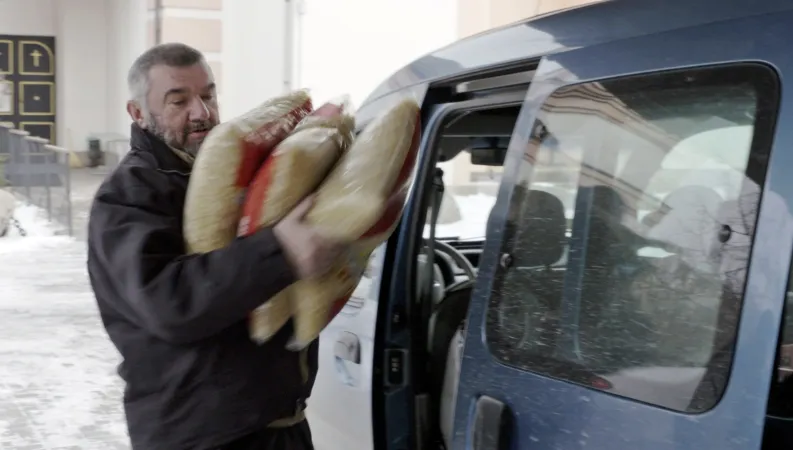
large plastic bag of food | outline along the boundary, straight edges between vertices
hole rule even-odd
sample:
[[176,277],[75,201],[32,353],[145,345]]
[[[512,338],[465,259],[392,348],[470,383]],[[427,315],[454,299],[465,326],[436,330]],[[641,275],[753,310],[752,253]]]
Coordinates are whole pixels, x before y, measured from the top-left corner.
[[311,99],[307,91],[300,90],[268,100],[245,114],[215,127],[205,139],[196,158],[186,196],[184,211],[184,233],[188,253],[203,253],[225,247],[236,238],[245,192],[261,165],[279,142],[283,140],[312,109]]
[[313,341],[345,304],[360,281],[371,253],[390,236],[400,219],[413,173],[420,137],[420,106],[414,99],[403,99],[379,116],[360,133],[347,152],[317,190],[316,200],[306,218],[323,236],[351,244],[350,252],[337,260],[332,269],[322,277],[300,281],[288,288],[295,330],[288,347],[293,350],[303,349]]
[[[346,102],[325,104],[302,120],[290,135],[277,145],[257,173],[247,192],[239,231],[240,235],[247,235],[262,227],[271,226],[278,222],[302,200],[317,188],[352,142],[354,130],[354,118],[348,111]],[[267,342],[291,317],[288,288],[264,303],[251,314],[249,322],[251,339],[260,343]]]

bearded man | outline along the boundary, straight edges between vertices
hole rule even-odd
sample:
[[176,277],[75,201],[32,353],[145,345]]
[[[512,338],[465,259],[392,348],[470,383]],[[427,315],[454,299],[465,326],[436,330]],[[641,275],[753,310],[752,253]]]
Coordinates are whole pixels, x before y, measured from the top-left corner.
[[257,346],[248,338],[246,317],[264,300],[299,279],[323,273],[342,249],[338,244],[324,240],[302,217],[311,206],[306,200],[276,226],[237,240],[224,249],[198,255],[187,255],[182,232],[184,202],[193,161],[208,132],[219,122],[216,88],[211,70],[201,52],[182,44],[163,44],[149,49],[136,60],[129,71],[128,81],[131,98],[126,106],[132,121],[130,151],[98,190],[89,218],[88,271],[105,329],[123,358],[118,372],[126,384],[124,401],[127,423],[133,449],[147,450],[228,449],[312,449],[311,435],[303,413],[317,370],[317,343],[300,354],[283,348],[291,332],[289,325],[267,344]]

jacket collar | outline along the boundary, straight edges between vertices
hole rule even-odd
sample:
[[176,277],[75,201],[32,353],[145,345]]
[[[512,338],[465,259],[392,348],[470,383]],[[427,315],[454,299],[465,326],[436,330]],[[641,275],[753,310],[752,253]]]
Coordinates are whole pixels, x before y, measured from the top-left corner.
[[169,146],[158,137],[134,123],[131,126],[131,133],[130,146],[132,150],[148,153],[154,158],[157,163],[157,169],[163,172],[175,172],[184,175],[189,175],[191,171],[192,167],[187,158],[184,158],[176,153],[177,151]]

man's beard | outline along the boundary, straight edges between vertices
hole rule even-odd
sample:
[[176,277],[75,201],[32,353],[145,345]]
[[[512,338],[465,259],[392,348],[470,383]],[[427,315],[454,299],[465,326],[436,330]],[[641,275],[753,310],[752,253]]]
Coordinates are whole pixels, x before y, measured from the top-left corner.
[[200,146],[203,142],[203,139],[195,142],[188,142],[188,137],[190,133],[197,131],[210,131],[215,125],[210,120],[202,121],[195,121],[189,122],[180,135],[172,131],[160,127],[154,115],[148,115],[146,122],[148,131],[161,139],[168,145],[175,149],[184,151],[193,156],[197,155]]

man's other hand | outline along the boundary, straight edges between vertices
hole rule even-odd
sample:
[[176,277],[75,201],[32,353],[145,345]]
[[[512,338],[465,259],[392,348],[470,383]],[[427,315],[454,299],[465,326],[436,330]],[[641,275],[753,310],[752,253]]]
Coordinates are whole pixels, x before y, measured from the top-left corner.
[[314,201],[314,195],[305,199],[272,229],[287,258],[292,264],[297,276],[302,279],[317,277],[323,275],[328,271],[335,260],[347,249],[346,245],[328,240],[320,235],[314,227],[305,222],[304,218],[311,208]]

